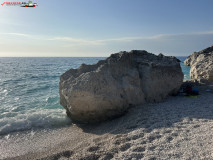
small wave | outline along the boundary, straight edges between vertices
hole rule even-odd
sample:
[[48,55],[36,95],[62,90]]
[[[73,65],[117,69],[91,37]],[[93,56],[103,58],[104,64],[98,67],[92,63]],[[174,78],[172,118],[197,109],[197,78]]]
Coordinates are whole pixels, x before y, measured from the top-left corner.
[[17,101],[21,98],[18,97],[15,97],[14,100]]
[[8,90],[6,89],[2,89],[4,90],[0,90],[0,94],[2,98],[3,98],[3,97],[8,95]]
[[41,92],[42,90],[46,90],[50,88],[51,87],[47,84],[44,86],[36,86],[33,88],[29,88],[26,90],[26,94],[31,94],[37,92]]
[[67,117],[64,109],[49,109],[51,110],[46,109],[42,109],[38,110],[31,110],[26,113],[13,115],[15,114],[14,112],[6,113],[7,115],[4,116],[4,118],[0,119],[0,135],[5,135],[11,133],[11,132],[22,131],[33,129],[43,129],[60,127],[65,126],[69,124],[71,124],[71,120]]
[[46,98],[46,102],[49,104],[57,104],[58,102],[59,97],[57,96],[52,97],[54,96],[50,97],[52,96]]

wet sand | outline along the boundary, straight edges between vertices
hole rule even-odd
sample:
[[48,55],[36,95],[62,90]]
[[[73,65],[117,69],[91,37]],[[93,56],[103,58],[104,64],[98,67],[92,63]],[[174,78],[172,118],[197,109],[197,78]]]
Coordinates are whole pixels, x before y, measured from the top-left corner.
[[1,155],[1,159],[49,159],[89,159],[93,160],[98,159],[143,159],[147,160],[162,159],[213,159],[213,92],[205,92],[206,88],[211,88],[211,86],[207,86],[203,87],[200,87],[201,94],[196,98],[182,96],[170,97],[163,102],[159,103],[144,104],[130,109],[127,114],[119,118],[99,124],[87,125],[74,125],[69,127],[63,128],[48,132],[27,133],[18,139],[10,137],[10,141],[5,141],[1,140],[0,149]]

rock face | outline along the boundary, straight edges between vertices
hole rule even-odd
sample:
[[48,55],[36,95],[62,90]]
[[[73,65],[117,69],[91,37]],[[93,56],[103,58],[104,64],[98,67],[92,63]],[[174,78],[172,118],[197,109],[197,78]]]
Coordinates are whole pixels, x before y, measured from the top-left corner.
[[138,51],[134,50],[130,52],[121,52],[116,54],[112,54],[108,59],[99,61],[97,64],[89,65],[82,64],[78,69],[71,69],[60,76],[60,103],[67,110],[67,114],[73,121],[84,122],[97,122],[116,117],[121,115],[126,112],[129,107],[132,106],[142,104],[146,102],[159,102],[169,95],[176,94],[182,84],[183,76],[179,62],[175,57],[168,57],[161,54],[157,56],[145,51]]
[[184,62],[185,65],[190,66],[191,66],[190,72],[190,76],[192,80],[195,80],[199,82],[213,82],[213,46],[210,47],[198,52],[195,52],[187,58]]

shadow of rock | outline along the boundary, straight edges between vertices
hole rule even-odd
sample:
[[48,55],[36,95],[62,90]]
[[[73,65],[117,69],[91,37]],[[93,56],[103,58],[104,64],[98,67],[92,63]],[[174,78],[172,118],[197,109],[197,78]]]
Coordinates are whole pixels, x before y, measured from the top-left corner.
[[77,126],[81,128],[84,132],[98,135],[102,135],[107,133],[114,134],[125,134],[130,132],[136,129],[143,128],[145,132],[149,132],[155,129],[162,128],[168,128],[172,126],[176,125],[176,123],[186,123],[194,119],[204,119],[202,120],[208,119],[213,120],[213,93],[206,93],[202,87],[202,93],[197,97],[191,97],[181,96],[169,97],[166,101],[159,103],[152,103],[146,104],[132,108],[124,115],[118,118],[109,121],[96,124],[77,124]]

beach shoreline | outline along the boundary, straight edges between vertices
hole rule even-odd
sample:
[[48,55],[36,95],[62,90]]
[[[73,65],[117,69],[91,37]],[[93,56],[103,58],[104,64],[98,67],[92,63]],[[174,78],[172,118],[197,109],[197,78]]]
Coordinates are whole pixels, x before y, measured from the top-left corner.
[[[40,133],[31,139],[29,138],[25,141],[20,142],[13,146],[9,144],[4,148],[6,152],[1,151],[1,155],[7,152],[8,156],[0,158],[7,159],[12,159],[16,160],[23,159],[129,159],[133,158],[138,159],[213,159],[213,150],[211,146],[213,145],[213,101],[213,92],[206,92],[207,88],[213,89],[212,86],[199,86],[200,94],[198,97],[191,97],[181,96],[169,97],[163,102],[146,104],[132,108],[122,117],[95,125],[74,125],[56,130],[49,133],[43,134]],[[20,152],[20,147],[27,148],[31,151],[19,153],[17,156],[16,150]],[[8,154],[14,152],[15,154],[11,155]]]

